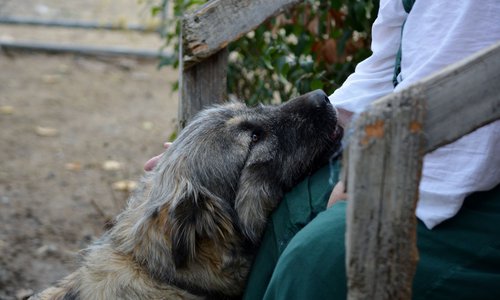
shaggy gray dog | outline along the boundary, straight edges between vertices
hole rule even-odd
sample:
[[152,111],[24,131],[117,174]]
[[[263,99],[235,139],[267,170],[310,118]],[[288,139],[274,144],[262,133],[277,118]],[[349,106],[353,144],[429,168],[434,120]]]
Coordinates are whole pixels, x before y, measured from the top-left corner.
[[223,299],[237,298],[242,293],[250,266],[269,214],[278,204],[284,193],[306,176],[327,162],[332,153],[336,151],[341,137],[334,109],[322,91],[315,91],[278,106],[259,106],[252,109],[237,103],[213,107],[198,114],[163,155],[155,170],[147,174],[138,190],[129,201],[127,208],[116,218],[115,225],[98,241],[82,252],[81,268],[56,284],[31,299]]

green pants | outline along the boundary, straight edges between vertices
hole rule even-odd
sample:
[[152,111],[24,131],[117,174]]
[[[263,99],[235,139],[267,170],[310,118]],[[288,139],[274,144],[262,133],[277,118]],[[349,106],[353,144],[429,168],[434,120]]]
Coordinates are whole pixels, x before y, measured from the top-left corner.
[[[307,178],[285,196],[284,200],[272,215],[251,272],[244,298],[248,300],[267,299],[345,299],[347,294],[345,268],[345,218],[346,202],[340,202],[325,211],[326,203],[332,188],[332,184],[338,177],[338,166],[335,166],[332,178],[328,167],[323,168],[313,175]],[[417,241],[420,257],[413,285],[413,299],[500,299],[500,185],[492,190],[474,194],[468,197],[458,215],[429,231],[420,221],[418,227]]]

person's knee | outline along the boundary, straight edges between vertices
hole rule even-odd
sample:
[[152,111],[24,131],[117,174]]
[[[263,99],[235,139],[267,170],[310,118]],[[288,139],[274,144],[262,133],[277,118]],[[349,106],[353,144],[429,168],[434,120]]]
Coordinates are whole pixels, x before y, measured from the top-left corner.
[[334,211],[330,209],[320,214],[291,240],[279,259],[266,294],[268,299],[317,299],[331,295],[339,295],[341,300],[345,296],[346,290],[345,267],[345,249],[344,245],[345,227],[345,207],[340,206],[331,208],[341,211]]

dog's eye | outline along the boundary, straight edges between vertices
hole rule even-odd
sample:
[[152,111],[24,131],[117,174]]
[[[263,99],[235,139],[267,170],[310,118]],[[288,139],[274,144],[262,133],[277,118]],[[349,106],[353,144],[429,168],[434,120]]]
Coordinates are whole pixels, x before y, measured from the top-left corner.
[[258,133],[254,132],[255,133],[252,133],[251,139],[252,143],[257,143],[260,139],[260,135]]

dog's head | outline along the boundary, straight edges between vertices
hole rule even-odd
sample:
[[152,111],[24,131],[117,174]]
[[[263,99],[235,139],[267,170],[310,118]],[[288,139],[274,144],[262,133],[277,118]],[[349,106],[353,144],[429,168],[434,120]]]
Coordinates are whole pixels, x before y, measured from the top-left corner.
[[199,243],[211,240],[215,243],[235,243],[235,238],[257,243],[264,229],[267,217],[286,191],[296,184],[305,176],[327,162],[329,158],[338,147],[341,134],[337,126],[337,117],[334,109],[322,91],[314,91],[278,106],[261,106],[249,108],[242,104],[235,103],[213,107],[198,114],[166,152],[155,171],[159,173],[152,200],[157,208],[167,207],[173,255],[176,266],[181,267],[196,256]]

